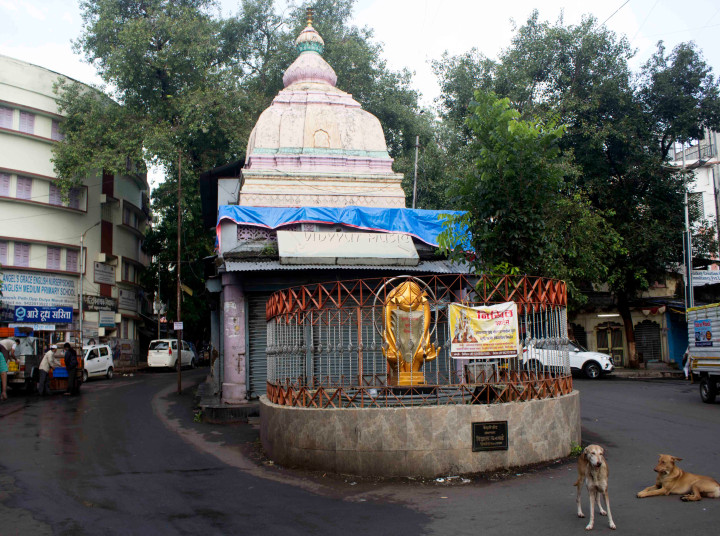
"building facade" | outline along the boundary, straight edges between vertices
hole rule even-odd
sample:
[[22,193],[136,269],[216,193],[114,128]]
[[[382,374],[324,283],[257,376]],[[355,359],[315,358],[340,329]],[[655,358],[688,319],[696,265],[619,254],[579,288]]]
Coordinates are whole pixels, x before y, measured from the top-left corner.
[[149,260],[142,249],[145,227],[149,219],[148,185],[145,174],[130,169],[122,176],[99,173],[84,179],[81,186],[62,196],[53,167],[52,148],[62,139],[61,126],[63,119],[58,110],[52,85],[63,75],[8,57],[0,56],[0,263],[2,267],[3,295],[0,299],[0,327],[17,328],[19,333],[42,333],[48,340],[76,340],[82,323],[83,343],[108,342],[115,350],[116,366],[131,365],[138,361],[138,324],[142,294],[137,277]]

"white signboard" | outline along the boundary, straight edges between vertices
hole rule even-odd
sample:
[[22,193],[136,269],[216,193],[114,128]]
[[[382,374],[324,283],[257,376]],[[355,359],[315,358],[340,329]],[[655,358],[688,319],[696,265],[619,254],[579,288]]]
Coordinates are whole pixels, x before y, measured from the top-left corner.
[[183,322],[174,322],[173,326],[175,331],[182,331],[183,329]]
[[116,324],[115,323],[115,311],[99,311],[98,314],[99,319],[98,323],[99,327],[107,327],[114,328]]
[[720,270],[711,271],[707,271],[693,270],[692,274],[692,278],[693,286],[701,286],[720,283]]
[[110,265],[98,262],[94,262],[94,282],[97,283],[112,285],[115,285],[116,281],[115,276],[115,267]]
[[277,231],[280,264],[364,265],[392,265],[415,266],[419,263],[419,257],[411,236],[397,233],[358,233],[336,232],[305,232]]
[[55,324],[40,324],[18,323],[9,323],[8,326],[10,328],[29,328],[35,331],[55,331]]
[[75,277],[9,270],[0,273],[0,279],[2,283],[2,297],[0,301],[3,307],[13,310],[15,306],[60,307],[78,307],[77,285],[78,279]]
[[132,290],[119,289],[118,294],[118,300],[119,308],[132,311],[137,311],[138,306],[136,292]]

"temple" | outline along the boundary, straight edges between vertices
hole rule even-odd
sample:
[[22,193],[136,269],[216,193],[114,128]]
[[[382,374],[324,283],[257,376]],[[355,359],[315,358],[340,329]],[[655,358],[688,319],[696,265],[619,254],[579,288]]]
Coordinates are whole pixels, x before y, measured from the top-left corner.
[[449,262],[436,254],[443,216],[454,211],[416,210],[405,208],[405,194],[401,187],[402,175],[394,172],[380,121],[348,94],[336,87],[337,77],[332,67],[323,59],[324,41],[309,21],[295,41],[299,55],[283,74],[284,87],[260,116],[249,137],[245,161],[233,163],[205,172],[200,179],[204,223],[208,229],[215,229],[217,241],[216,276],[206,284],[216,300],[212,318],[212,341],[220,355],[213,368],[215,390],[225,404],[240,404],[265,393],[267,372],[266,304],[273,291],[331,280],[368,279],[411,273],[415,275],[466,272],[465,267]]

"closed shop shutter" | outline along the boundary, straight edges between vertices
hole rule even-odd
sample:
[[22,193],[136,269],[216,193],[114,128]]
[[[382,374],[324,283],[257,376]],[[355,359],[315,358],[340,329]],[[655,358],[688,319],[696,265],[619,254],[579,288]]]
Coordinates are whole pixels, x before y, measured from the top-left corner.
[[638,354],[642,356],[644,362],[655,361],[661,360],[661,338],[660,327],[658,323],[648,320],[644,320],[635,326],[635,330],[636,346]]
[[270,293],[248,294],[248,339],[249,343],[248,354],[249,379],[248,388],[248,398],[257,398],[266,393],[267,367],[267,358],[266,354],[267,340],[266,303]]

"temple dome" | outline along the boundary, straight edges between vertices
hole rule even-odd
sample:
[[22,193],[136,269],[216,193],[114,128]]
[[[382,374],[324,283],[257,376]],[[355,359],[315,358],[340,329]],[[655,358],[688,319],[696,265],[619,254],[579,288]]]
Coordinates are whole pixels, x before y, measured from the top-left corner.
[[283,76],[284,87],[274,99],[270,107],[262,113],[249,137],[245,169],[290,172],[376,174],[392,174],[392,160],[388,153],[382,126],[377,118],[364,110],[352,95],[336,88],[337,75],[321,55],[324,50],[324,41],[308,20],[308,26],[302,30],[295,42],[299,55]]

